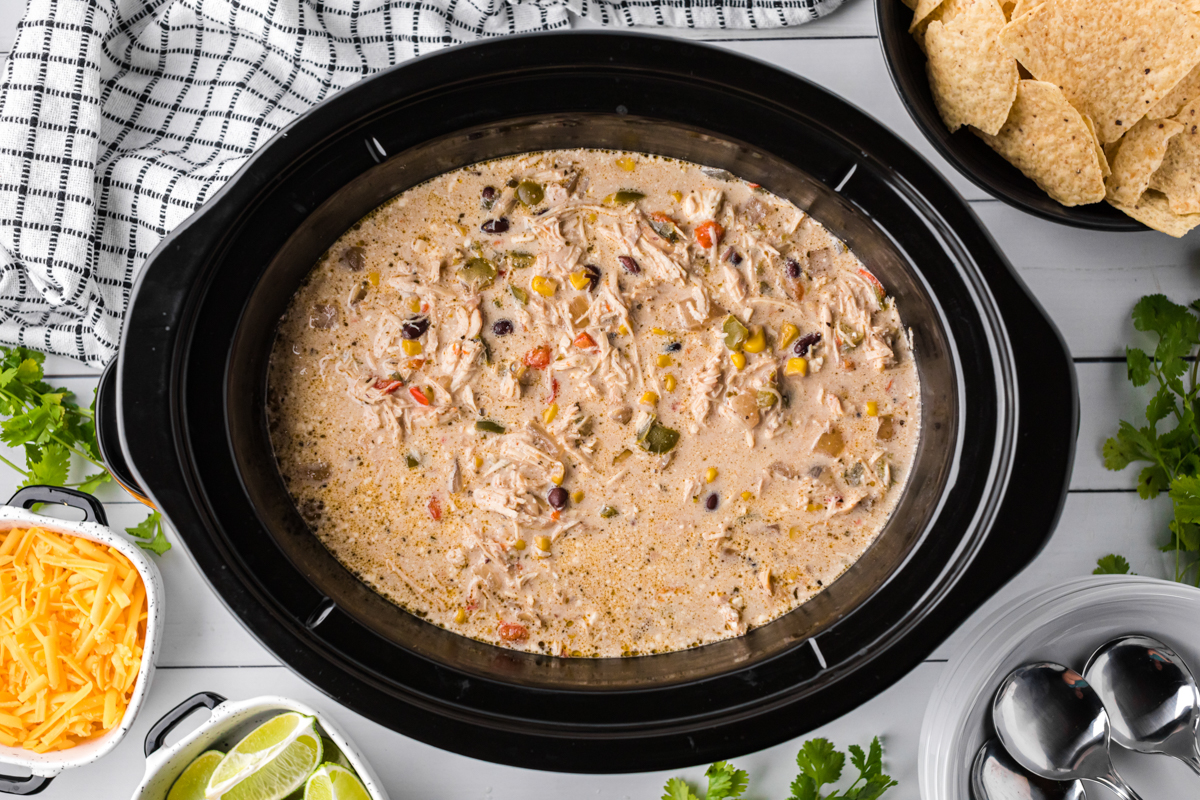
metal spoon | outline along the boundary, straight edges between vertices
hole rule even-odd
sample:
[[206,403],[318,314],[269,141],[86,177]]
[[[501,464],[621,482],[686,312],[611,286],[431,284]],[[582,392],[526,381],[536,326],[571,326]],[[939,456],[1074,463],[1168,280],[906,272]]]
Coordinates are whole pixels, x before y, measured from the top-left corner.
[[1055,780],[1088,779],[1107,787],[1124,800],[1141,799],[1116,772],[1109,756],[1109,721],[1102,702],[1080,674],[1059,664],[1040,662],[1020,667],[1008,676],[1000,686],[993,705],[993,721],[1001,742],[1018,763],[1038,775]]
[[1189,669],[1173,650],[1161,641],[1143,635],[1127,635],[1108,642],[1092,655],[1084,672],[1085,678],[1103,702],[1110,719],[1112,739],[1123,747],[1140,752],[1166,754],[1182,760],[1200,775],[1200,741],[1196,735],[1200,723],[1200,692]]
[[982,746],[974,760],[971,773],[971,785],[975,800],[1087,800],[1081,780],[1056,781],[1037,776],[1020,766],[996,739],[991,739]]

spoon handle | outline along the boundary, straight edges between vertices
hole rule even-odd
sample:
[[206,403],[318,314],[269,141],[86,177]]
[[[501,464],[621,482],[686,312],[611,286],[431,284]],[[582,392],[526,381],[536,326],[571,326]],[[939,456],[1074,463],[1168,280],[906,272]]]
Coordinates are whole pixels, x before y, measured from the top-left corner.
[[1123,800],[1143,800],[1113,769],[1108,774],[1089,778],[1083,778],[1104,786],[1112,791]]

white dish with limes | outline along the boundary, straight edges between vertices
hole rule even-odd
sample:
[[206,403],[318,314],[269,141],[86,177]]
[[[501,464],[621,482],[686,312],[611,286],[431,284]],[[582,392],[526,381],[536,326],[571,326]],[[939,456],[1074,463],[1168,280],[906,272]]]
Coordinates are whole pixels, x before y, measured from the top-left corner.
[[[266,696],[233,703],[213,693],[201,693],[185,700],[153,726],[146,739],[147,769],[131,800],[162,800],[208,796],[236,800],[389,800],[382,784],[341,728],[324,713],[289,698]],[[174,726],[202,706],[213,709],[210,718],[172,747],[161,746],[164,738]]]

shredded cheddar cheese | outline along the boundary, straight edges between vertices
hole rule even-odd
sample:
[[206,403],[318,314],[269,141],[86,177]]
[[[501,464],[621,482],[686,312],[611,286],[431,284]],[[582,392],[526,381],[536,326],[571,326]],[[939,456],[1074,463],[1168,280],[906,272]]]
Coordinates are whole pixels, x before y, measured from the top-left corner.
[[140,671],[147,621],[145,588],[135,567],[119,551],[90,541],[37,528],[16,528],[0,533],[0,743],[39,752],[65,749],[115,728],[121,720]]

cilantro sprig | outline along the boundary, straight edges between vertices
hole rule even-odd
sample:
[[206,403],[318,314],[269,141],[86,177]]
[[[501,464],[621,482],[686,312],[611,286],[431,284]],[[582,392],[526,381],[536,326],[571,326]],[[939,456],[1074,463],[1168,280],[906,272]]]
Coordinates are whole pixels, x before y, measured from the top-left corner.
[[[1197,384],[1197,372],[1200,362],[1195,355],[1200,342],[1200,299],[1184,307],[1159,294],[1144,297],[1135,305],[1132,316],[1136,330],[1153,334],[1158,338],[1152,355],[1133,347],[1126,347],[1127,375],[1134,386],[1141,387],[1155,382],[1157,389],[1145,412],[1146,425],[1139,427],[1122,419],[1115,437],[1108,439],[1102,449],[1106,468],[1118,471],[1135,462],[1146,462],[1137,479],[1138,495],[1147,500],[1166,492],[1172,501],[1174,514],[1168,527],[1169,539],[1161,550],[1175,553],[1174,580],[1200,585],[1200,423],[1197,405],[1200,388]],[[1098,561],[1097,572],[1128,572],[1128,565],[1122,557],[1110,556]],[[1169,429],[1161,434],[1157,430],[1160,424]]]
[[[796,759],[800,772],[791,786],[791,794],[788,800],[876,800],[888,789],[898,784],[883,772],[882,747],[876,736],[866,751],[854,744],[849,747],[851,765],[857,769],[858,775],[848,788],[821,795],[822,787],[836,783],[841,779],[847,755],[837,750],[829,740],[822,738],[809,739],[803,743]],[[708,787],[703,800],[735,800],[743,795],[749,784],[749,774],[723,761],[712,764],[705,773],[708,780]],[[673,778],[666,783],[661,800],[702,800],[684,780]]]
[[[28,348],[0,346],[0,432],[0,441],[11,446],[23,448],[25,467],[20,466],[0,453],[0,460],[23,476],[22,487],[37,484],[72,487],[90,494],[113,478],[101,459],[95,431],[95,399],[87,409],[74,402],[73,393],[64,388],[55,388],[44,381],[44,354]],[[160,555],[171,547],[163,532],[160,513],[154,512],[144,522],[126,531],[143,540],[138,545]],[[69,481],[73,454],[96,470],[73,482]]]

